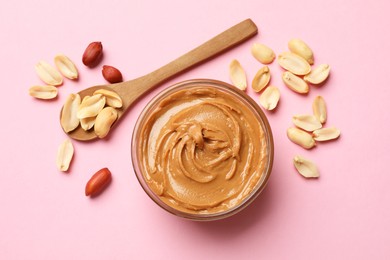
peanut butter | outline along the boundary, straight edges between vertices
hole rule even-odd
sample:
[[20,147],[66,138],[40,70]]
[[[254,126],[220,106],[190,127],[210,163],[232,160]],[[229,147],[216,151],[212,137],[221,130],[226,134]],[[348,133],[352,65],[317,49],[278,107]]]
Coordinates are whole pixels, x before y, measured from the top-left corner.
[[268,160],[266,136],[259,118],[250,108],[237,97],[227,91],[207,86],[195,86],[192,88],[180,90],[162,99],[147,116],[140,132],[140,138],[137,152],[144,179],[152,191],[156,194],[168,205],[180,211],[196,214],[206,214],[226,211],[238,205],[250,195],[264,175]]

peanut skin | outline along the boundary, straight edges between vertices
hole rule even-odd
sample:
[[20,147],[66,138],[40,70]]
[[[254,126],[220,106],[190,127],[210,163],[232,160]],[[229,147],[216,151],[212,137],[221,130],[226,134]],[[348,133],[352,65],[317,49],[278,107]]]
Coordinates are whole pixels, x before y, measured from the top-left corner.
[[85,195],[93,197],[100,194],[108,185],[111,181],[112,177],[111,178],[111,173],[108,168],[102,168],[102,169],[96,172],[91,178],[86,185],[85,191]]
[[88,67],[93,67],[97,65],[102,58],[103,54],[103,47],[101,43],[102,42],[94,42],[90,43],[84,52],[82,59],[83,64],[87,66]]
[[118,83],[123,81],[122,75],[120,71],[116,68],[112,66],[104,65],[102,70],[102,74],[105,79],[110,83]]

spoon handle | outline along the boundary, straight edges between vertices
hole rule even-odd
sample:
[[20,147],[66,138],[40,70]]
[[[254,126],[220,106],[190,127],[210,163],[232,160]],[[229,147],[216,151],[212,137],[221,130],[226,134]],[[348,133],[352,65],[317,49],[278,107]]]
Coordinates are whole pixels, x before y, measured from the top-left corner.
[[251,19],[247,19],[230,28],[206,42],[162,67],[148,74],[133,81],[125,82],[117,86],[125,88],[132,93],[129,97],[129,99],[135,99],[154,87],[160,84],[178,74],[221,53],[238,44],[257,34],[258,30],[257,27]]

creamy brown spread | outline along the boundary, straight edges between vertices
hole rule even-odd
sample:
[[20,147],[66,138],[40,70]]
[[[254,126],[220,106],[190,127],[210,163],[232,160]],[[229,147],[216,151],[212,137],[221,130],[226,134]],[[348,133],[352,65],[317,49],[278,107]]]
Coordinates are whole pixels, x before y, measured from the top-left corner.
[[251,109],[236,97],[225,91],[210,87],[196,87],[189,89],[184,89],[172,94],[160,101],[147,118],[141,130],[138,151],[143,174],[148,186],[168,205],[178,210],[195,214],[214,213],[228,210],[238,205],[253,191],[264,173],[267,161],[266,137],[259,119]]

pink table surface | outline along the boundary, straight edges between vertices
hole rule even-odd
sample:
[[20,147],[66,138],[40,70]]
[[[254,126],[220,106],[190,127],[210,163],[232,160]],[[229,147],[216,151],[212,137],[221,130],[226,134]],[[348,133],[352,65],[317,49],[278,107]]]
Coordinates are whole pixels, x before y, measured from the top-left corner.
[[[14,1],[2,2],[0,12],[1,121],[0,222],[0,259],[390,259],[390,174],[388,166],[390,137],[389,70],[390,51],[388,1],[304,1],[228,1],[224,0],[168,1],[47,1]],[[250,54],[250,46],[257,41],[271,46],[277,54],[287,50],[287,41],[294,37],[303,38],[314,50],[317,64],[328,63],[333,67],[330,79],[322,87],[312,87],[308,96],[301,96],[289,90],[282,82],[280,76],[282,70],[276,62],[270,65],[273,78],[271,83],[279,87],[282,95],[278,110],[267,114],[275,137],[275,162],[270,182],[263,194],[243,212],[222,221],[203,223],[193,222],[170,215],[154,204],[141,188],[133,172],[130,154],[131,136],[136,119],[147,102],[158,92],[175,82],[195,78],[211,78],[229,82],[228,65],[234,57],[242,63],[250,81],[261,66]],[[145,74],[161,66],[238,22],[250,17],[258,25],[260,33],[237,48],[173,79],[142,98],[107,140],[90,143],[74,142],[75,156],[69,173],[58,172],[55,163],[57,147],[66,137],[59,124],[59,111],[67,95],[88,86],[104,83],[99,67],[90,70],[81,63],[81,55],[90,41],[103,41],[105,58],[100,65],[111,64],[121,69],[126,80]],[[338,141],[320,144],[314,150],[307,151],[292,143],[286,138],[286,129],[292,125],[291,116],[297,113],[311,113],[311,102],[316,95],[322,95],[328,103],[328,126],[334,125],[341,129],[342,135]],[[28,88],[41,83],[33,67],[40,59],[51,62],[59,51],[74,59],[81,75],[78,81],[65,80],[56,100],[47,102],[34,99],[28,95]],[[101,167],[108,167],[113,173],[113,182],[101,196],[91,199],[84,196],[84,187],[90,176]],[[303,179],[294,169],[292,159],[295,154],[304,155],[317,163],[322,177],[316,180]],[[258,101],[258,94],[249,89],[248,94]]]

